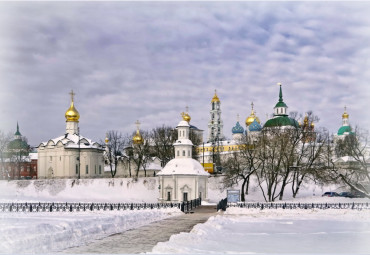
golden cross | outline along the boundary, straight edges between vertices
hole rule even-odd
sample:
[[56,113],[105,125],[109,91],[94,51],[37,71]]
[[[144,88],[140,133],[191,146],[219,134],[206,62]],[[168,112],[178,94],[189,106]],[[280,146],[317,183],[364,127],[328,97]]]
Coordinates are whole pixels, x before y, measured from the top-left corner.
[[190,107],[186,106],[186,113],[188,113],[189,108]]
[[276,84],[280,86],[282,85],[279,81],[279,83]]
[[251,104],[252,108],[252,112],[253,111],[254,103],[253,105],[253,101]]
[[74,100],[74,96],[75,94],[72,89],[70,93],[69,93],[71,96],[71,100],[73,103]]
[[237,122],[239,122],[239,114],[237,114]]
[[135,123],[137,127],[138,131],[141,123],[140,123],[138,119]]

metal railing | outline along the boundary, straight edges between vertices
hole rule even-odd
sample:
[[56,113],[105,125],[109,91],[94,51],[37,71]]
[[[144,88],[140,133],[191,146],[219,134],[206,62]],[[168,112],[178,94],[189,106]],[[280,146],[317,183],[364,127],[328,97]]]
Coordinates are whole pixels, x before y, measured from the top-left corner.
[[353,202],[351,203],[228,203],[226,207],[235,207],[251,209],[262,209],[260,210],[267,209],[352,209],[361,210],[370,209],[370,203],[357,203]]
[[41,202],[27,203],[0,203],[0,212],[70,212],[93,211],[133,210],[151,209],[172,208],[177,208],[184,212],[187,212],[195,208],[201,204],[200,198],[182,203],[67,203]]

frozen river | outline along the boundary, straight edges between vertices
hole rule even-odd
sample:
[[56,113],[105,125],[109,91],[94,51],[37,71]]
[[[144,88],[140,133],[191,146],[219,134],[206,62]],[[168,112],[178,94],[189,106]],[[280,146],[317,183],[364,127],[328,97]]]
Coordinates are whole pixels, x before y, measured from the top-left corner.
[[329,254],[366,254],[370,253],[370,222],[334,220],[326,219],[325,220],[315,219],[265,219],[246,216],[227,215],[212,217],[207,223],[198,225],[189,233],[183,233],[172,236],[168,242],[160,243],[156,245],[151,253],[185,253],[189,254],[204,253],[242,253],[246,254],[265,253],[282,253]]

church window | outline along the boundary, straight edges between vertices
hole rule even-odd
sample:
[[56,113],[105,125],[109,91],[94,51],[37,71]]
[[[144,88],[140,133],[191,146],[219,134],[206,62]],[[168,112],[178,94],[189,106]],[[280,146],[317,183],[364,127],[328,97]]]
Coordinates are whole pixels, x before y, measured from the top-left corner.
[[95,174],[97,174],[97,166],[95,164]]
[[189,193],[185,192],[183,194],[183,201],[188,201],[188,194]]
[[177,151],[177,156],[179,156],[179,151]]
[[78,174],[78,164],[76,164],[76,174]]
[[183,150],[183,156],[185,156],[185,150]]
[[101,165],[99,165],[99,174],[101,174]]
[[167,192],[167,201],[171,201],[171,192]]
[[86,174],[88,174],[88,165],[86,165]]
[[188,155],[190,158],[190,150],[188,150]]

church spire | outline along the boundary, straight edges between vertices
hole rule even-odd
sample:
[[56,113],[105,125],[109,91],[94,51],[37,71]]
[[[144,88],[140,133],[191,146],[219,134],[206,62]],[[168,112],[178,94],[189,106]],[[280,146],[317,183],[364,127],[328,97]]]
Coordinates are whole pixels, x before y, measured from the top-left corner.
[[283,100],[282,85],[281,83],[276,84],[280,86],[279,93],[279,100],[277,104],[275,105],[274,110],[274,116],[287,116],[287,109],[288,107]]
[[19,130],[19,125],[17,120],[17,129],[14,135],[14,138],[17,139],[21,139],[21,134]]

